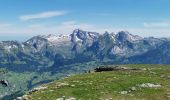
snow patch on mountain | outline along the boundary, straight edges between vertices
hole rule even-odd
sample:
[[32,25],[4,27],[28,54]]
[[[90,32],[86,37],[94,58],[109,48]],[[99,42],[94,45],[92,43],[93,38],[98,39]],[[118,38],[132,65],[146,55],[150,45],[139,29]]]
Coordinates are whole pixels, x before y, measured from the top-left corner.
[[49,35],[45,37],[49,42],[54,43],[58,43],[69,42],[71,39],[72,38],[68,35],[64,35],[62,34],[58,36],[54,35],[50,35],[52,34]]

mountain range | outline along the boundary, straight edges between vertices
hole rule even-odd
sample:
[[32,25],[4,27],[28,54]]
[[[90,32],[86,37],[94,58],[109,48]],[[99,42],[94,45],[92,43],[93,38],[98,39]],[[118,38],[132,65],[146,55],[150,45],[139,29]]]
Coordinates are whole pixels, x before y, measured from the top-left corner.
[[[49,70],[51,66],[52,68],[60,66],[72,64],[78,62],[98,61],[101,62],[117,64],[126,64],[131,63],[129,64],[135,63],[139,64],[143,63],[148,64],[170,64],[170,38],[157,38],[151,37],[145,38],[135,35],[133,35],[126,31],[121,31],[117,33],[110,33],[106,32],[102,34],[95,32],[84,31],[79,29],[75,29],[72,34],[68,35],[60,35],[56,36],[51,34],[46,36],[42,35],[35,36],[28,40],[24,42],[14,41],[4,41],[0,42],[0,66],[8,67],[8,69],[20,71],[27,71],[32,70],[36,71],[41,70]],[[18,69],[17,70],[18,66],[25,66]]]

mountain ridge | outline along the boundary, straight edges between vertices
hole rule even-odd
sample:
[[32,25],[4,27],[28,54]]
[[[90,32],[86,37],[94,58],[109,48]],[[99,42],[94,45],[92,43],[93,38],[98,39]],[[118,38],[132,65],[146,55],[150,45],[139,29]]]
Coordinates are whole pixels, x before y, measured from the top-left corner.
[[[75,60],[81,57],[83,59],[90,58],[88,59],[104,61],[105,62],[110,61],[114,63],[137,63],[132,61],[128,62],[129,59],[133,58],[133,56],[136,56],[144,54],[154,49],[156,50],[160,48],[164,43],[169,42],[170,42],[170,38],[156,38],[152,37],[144,38],[137,35],[133,35],[130,33],[126,31],[121,31],[115,34],[116,33],[111,33],[105,32],[104,34],[100,34],[96,32],[91,32],[78,29],[75,29],[72,34],[68,35],[52,35],[52,34],[44,36],[41,35],[35,36],[24,42],[12,41],[4,41],[0,42],[0,46],[2,54],[0,55],[0,59],[2,59],[2,63],[3,62],[9,63],[17,60],[22,61],[27,63],[28,58],[29,59],[31,63],[31,59],[36,62],[35,56],[38,56],[38,59],[48,59],[49,61],[56,62],[55,59],[56,55],[60,55],[61,59],[66,60],[73,59]],[[165,62],[161,63],[166,64],[170,63],[169,59]],[[21,54],[27,55],[26,59],[23,59],[23,57]],[[119,61],[123,59],[127,60],[125,61]],[[145,63],[145,61],[142,61],[141,63]],[[170,49],[168,48],[164,48],[168,50]],[[159,53],[163,53],[163,50]],[[141,62],[140,61],[136,61],[139,63]],[[43,63],[42,66],[44,66]]]

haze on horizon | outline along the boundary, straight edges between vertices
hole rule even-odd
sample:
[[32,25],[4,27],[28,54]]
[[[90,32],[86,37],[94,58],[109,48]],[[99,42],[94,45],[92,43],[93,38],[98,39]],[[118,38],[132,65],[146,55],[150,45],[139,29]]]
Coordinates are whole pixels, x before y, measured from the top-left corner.
[[144,37],[152,36],[157,37],[170,37],[170,15],[169,11],[170,7],[170,0],[68,0],[28,0],[12,0],[14,1],[8,0],[0,0],[0,15],[1,13],[0,22],[0,40],[17,40],[22,41],[36,35],[59,34],[71,34],[73,30],[78,28],[89,31],[93,31],[102,33],[106,31],[111,32],[115,32],[123,30],[129,31],[133,34],[138,35]]

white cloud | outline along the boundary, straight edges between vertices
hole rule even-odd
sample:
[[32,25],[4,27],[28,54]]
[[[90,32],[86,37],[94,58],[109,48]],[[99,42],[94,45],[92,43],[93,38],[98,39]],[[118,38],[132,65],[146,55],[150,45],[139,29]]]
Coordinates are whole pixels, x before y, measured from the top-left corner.
[[67,22],[63,22],[60,24],[65,25],[74,25],[78,22],[74,21],[65,21]]
[[19,17],[21,21],[22,20],[25,21],[29,20],[38,19],[50,18],[53,17],[60,16],[64,15],[68,13],[67,11],[47,11],[49,12],[44,12],[35,14],[25,15]]
[[11,26],[11,24],[5,23],[0,23],[0,27],[2,28]]
[[1,28],[0,26],[0,35],[26,35],[30,36],[41,35],[45,34],[43,35],[52,34],[71,34],[73,30],[79,28],[85,30],[91,30],[95,28],[96,26],[91,24],[83,23],[79,23],[75,21],[67,21],[65,22],[64,22],[58,25],[51,25],[39,24],[41,23],[37,24],[31,24],[31,25],[16,27],[18,26],[13,26],[5,28]]
[[144,37],[152,36],[157,37],[170,37],[170,28],[116,28],[112,27],[100,26],[92,24],[86,23],[80,23],[76,21],[67,21],[59,24],[59,26],[56,22],[56,25],[48,25],[37,23],[39,24],[33,24],[25,26],[18,27],[14,25],[6,27],[0,27],[0,35],[3,36],[20,36],[31,37],[37,35],[57,34],[71,34],[74,29],[78,29],[79,28],[84,30],[96,32],[103,33],[106,31],[111,32],[125,31],[129,31],[130,33]]
[[45,29],[45,25],[43,24],[34,24],[27,26],[30,28],[39,28],[40,26],[40,28],[44,27]]
[[170,23],[166,22],[158,22],[146,23],[147,22],[143,23],[144,27],[149,28],[155,28],[153,27],[158,28],[170,27]]

